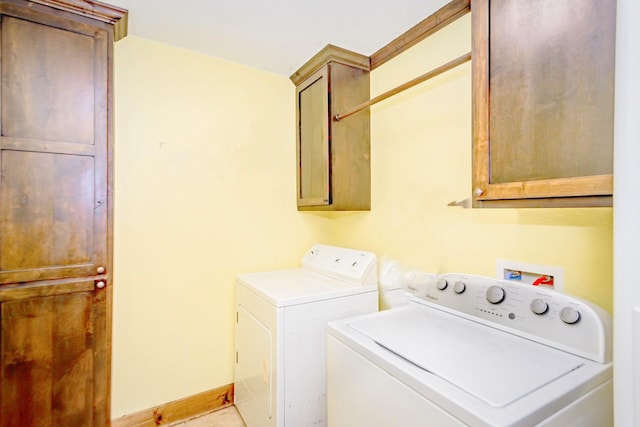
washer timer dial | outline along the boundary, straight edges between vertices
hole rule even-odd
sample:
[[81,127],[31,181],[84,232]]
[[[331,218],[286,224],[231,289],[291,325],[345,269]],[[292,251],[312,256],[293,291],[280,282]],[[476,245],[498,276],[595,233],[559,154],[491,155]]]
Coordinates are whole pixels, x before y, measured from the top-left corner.
[[549,307],[546,301],[540,298],[535,298],[537,299],[532,300],[530,304],[530,308],[532,312],[538,315],[540,315],[545,314],[548,310]]
[[453,288],[455,293],[458,294],[463,294],[466,289],[466,285],[464,282],[460,281],[456,281]]
[[503,288],[494,285],[489,287],[486,292],[486,300],[492,304],[498,304],[502,302],[504,300],[505,296],[505,292]]
[[439,278],[436,283],[436,287],[440,290],[444,290],[447,288],[448,284],[447,280],[442,278]]
[[569,324],[573,324],[577,323],[580,319],[581,317],[579,311],[572,307],[567,306],[562,309],[560,313],[560,318],[564,323]]

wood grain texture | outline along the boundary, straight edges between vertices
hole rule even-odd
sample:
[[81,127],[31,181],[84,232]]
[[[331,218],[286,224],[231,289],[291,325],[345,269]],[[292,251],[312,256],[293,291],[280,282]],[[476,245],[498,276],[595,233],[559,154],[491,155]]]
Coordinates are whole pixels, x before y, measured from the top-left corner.
[[115,42],[126,36],[128,32],[128,11],[122,8],[95,0],[88,1],[86,0],[29,0],[32,2],[52,7],[61,10],[70,12],[76,15],[80,15],[107,23],[113,26],[114,30]]
[[531,198],[543,198],[552,196],[557,197],[600,196],[611,195],[613,190],[613,179],[612,175],[600,175],[596,176],[578,177],[514,182],[491,186],[489,191],[481,197],[485,200],[512,199]]
[[586,196],[584,197],[565,197],[543,198],[519,199],[487,200],[482,200],[478,202],[482,208],[507,208],[511,209],[516,208],[570,208],[597,207],[612,207],[612,196]]
[[[26,20],[5,16],[2,20],[2,90],[3,94],[2,109],[3,136],[42,140],[93,144],[94,128],[93,116],[95,100],[94,89],[94,38],[73,32],[51,27]],[[35,69],[47,70],[47,74],[31,72]]]
[[370,69],[372,70],[378,67],[397,56],[441,29],[468,13],[470,9],[471,0],[453,0],[433,14],[428,17],[371,55],[370,60]]
[[[114,27],[110,24],[60,9],[21,0],[0,0],[0,58],[2,78],[0,86],[0,276],[0,426],[107,426],[110,421],[111,312],[112,306],[112,238],[113,232],[111,84],[112,80]],[[53,3],[92,4],[76,0]],[[95,286],[100,282],[107,285],[102,289]]]
[[[485,192],[489,184],[489,57],[488,53],[489,45],[489,0],[474,0],[474,5],[472,11],[472,138],[473,142],[472,161],[472,184],[474,192],[479,189]],[[481,198],[477,196],[473,198],[474,207],[481,207],[476,202]]]
[[83,156],[93,157],[97,155],[99,147],[97,147],[93,144],[80,144],[52,141],[42,141],[30,139],[6,137],[0,137],[0,150],[17,151],[25,151],[45,153],[65,154]]
[[556,178],[564,178],[611,174],[613,170],[613,113],[615,30],[615,9],[610,2],[599,0],[580,0],[580,7],[574,7],[572,2],[553,0],[537,0],[533,2],[517,2],[501,0],[492,0],[490,12],[490,76],[491,182],[495,184]]
[[93,291],[95,285],[95,281],[100,280],[105,280],[107,276],[97,276],[92,280],[79,281],[76,279],[63,279],[44,281],[40,281],[24,284],[13,284],[0,287],[0,303],[10,301],[16,301],[29,298],[47,297],[67,294],[72,293]]
[[303,66],[290,76],[290,80],[297,86],[301,84],[311,76],[316,73],[329,62],[335,62],[369,71],[369,59],[367,56],[329,44],[322,49],[305,63]]
[[[313,64],[304,66],[300,69],[316,69],[315,73],[310,75],[297,86],[296,91],[297,172],[298,210],[331,210],[338,211],[370,209],[370,114],[368,110],[359,112],[348,119],[340,122],[332,119],[335,114],[369,98],[369,70],[336,61],[335,56],[326,51],[324,57],[314,56]],[[326,61],[321,68],[316,67],[322,57]],[[315,88],[314,97],[304,95],[312,95],[308,88]],[[311,118],[304,111],[311,112]],[[298,74],[307,75],[305,71]]]
[[0,214],[2,220],[0,224],[0,264],[3,270],[20,270],[67,265],[87,264],[92,257],[94,208],[94,167],[91,157],[19,151],[2,150],[1,154],[2,178],[0,189]]
[[3,303],[0,307],[1,319],[0,343],[2,350],[0,354],[0,382],[2,389],[0,396],[0,426],[35,426],[92,425],[94,406],[93,382],[95,378],[94,374],[93,353],[97,342],[94,338],[93,291],[47,297],[23,299]]
[[[473,177],[474,207],[498,206],[497,200],[538,200],[529,204],[538,207],[543,206],[542,199],[546,200],[548,206],[575,205],[581,202],[596,206],[610,202],[613,189],[612,161],[613,125],[613,60],[615,25],[615,1],[583,0],[577,11],[573,2],[540,0],[533,2],[512,2],[501,0],[478,0],[473,3],[472,15],[473,89]],[[550,203],[554,197],[572,197],[571,203]]]
[[331,199],[329,177],[330,166],[329,151],[329,79],[328,68],[324,67],[311,76],[296,89],[297,97],[297,116],[299,125],[297,135],[297,182],[298,206],[328,205]]
[[191,418],[216,410],[231,406],[233,405],[233,384],[224,386],[151,408],[129,415],[112,420],[111,427],[154,427],[173,423]]
[[334,115],[354,104],[369,99],[369,71],[335,63],[330,63],[331,87],[330,117],[331,127],[331,188],[332,198],[331,205],[333,210],[369,210],[371,197],[370,146],[370,114],[369,110],[360,111],[344,121],[336,121],[332,119]]
[[107,161],[108,116],[107,103],[109,31],[48,15],[41,11],[20,7],[13,2],[0,2],[0,10],[10,16],[2,15],[0,60],[2,64],[1,99],[0,174],[0,284],[69,277],[93,276],[96,267],[107,263],[108,182]]

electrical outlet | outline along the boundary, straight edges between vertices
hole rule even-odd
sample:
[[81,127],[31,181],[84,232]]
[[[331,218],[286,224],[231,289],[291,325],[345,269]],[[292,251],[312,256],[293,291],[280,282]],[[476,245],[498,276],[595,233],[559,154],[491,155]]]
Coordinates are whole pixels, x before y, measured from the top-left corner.
[[528,263],[504,260],[496,260],[496,277],[500,279],[519,282],[525,285],[540,286],[548,289],[552,289],[559,292],[563,292],[564,282],[564,271],[561,267],[541,265]]

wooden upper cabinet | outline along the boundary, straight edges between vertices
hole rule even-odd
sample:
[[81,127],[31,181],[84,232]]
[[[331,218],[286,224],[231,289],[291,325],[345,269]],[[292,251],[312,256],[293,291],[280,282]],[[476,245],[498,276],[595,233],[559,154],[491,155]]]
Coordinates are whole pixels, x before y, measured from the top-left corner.
[[105,30],[80,22],[70,21],[9,3],[2,3],[0,13],[1,104],[0,127],[0,284],[68,277],[94,276],[97,267],[107,265],[107,143],[108,127],[107,123],[108,47],[110,34]]
[[335,120],[335,115],[344,112],[369,99],[369,58],[334,46],[330,45],[321,51],[290,77],[296,86],[297,136],[297,204],[299,210],[370,210],[370,115],[368,109],[341,120]]
[[582,0],[574,2],[550,0],[515,1],[510,0],[474,0],[472,7],[473,48],[473,203],[475,207],[610,206],[613,192],[613,124],[614,100],[615,0]]

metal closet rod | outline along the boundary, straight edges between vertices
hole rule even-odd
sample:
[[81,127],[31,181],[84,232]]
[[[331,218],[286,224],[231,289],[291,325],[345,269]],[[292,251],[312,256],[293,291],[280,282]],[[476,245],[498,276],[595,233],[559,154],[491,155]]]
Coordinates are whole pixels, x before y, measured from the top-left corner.
[[434,77],[439,75],[468,61],[471,60],[471,51],[445,64],[395,88],[359,105],[343,113],[335,114],[334,119],[335,121],[339,121],[375,104],[408,89]]

